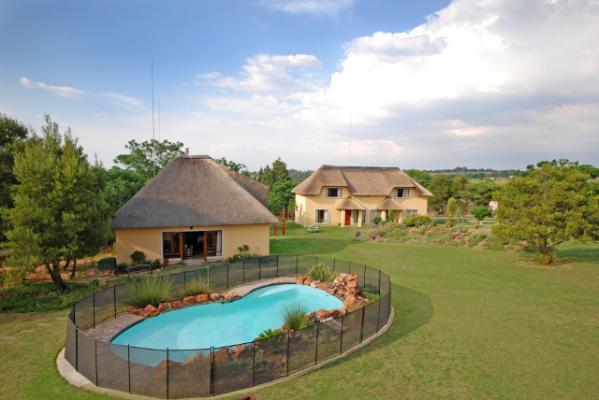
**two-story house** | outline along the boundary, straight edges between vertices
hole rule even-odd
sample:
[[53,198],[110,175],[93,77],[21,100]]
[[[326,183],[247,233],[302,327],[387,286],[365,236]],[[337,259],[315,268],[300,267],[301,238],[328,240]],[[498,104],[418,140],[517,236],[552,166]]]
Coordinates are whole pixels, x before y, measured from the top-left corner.
[[396,167],[356,167],[324,165],[293,189],[295,196],[295,222],[304,226],[319,225],[362,226],[370,224],[378,217],[384,220],[391,219],[400,222],[410,215],[427,215],[428,197],[433,196],[430,191]]

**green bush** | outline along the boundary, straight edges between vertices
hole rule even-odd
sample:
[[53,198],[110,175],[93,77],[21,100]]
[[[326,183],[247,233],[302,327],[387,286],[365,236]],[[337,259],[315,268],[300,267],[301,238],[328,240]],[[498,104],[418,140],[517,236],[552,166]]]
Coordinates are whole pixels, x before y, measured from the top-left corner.
[[55,285],[51,282],[26,282],[13,286],[0,289],[0,311],[25,312],[43,312],[64,309],[94,292],[99,289],[99,280],[94,280],[88,283],[86,282],[69,282],[68,286],[69,290],[62,293],[58,292]]
[[284,335],[284,331],[280,329],[276,328],[277,329],[269,329],[265,330],[258,335],[257,340],[263,340],[281,337]]
[[171,283],[167,282],[161,283],[160,279],[152,278],[143,278],[133,284],[129,291],[126,303],[132,306],[142,308],[150,304],[157,307],[160,303],[169,299],[171,290]]
[[185,281],[185,285],[178,293],[178,297],[181,298],[188,296],[202,294],[206,294],[210,293],[210,289],[207,283],[202,280],[198,278],[194,278]]
[[335,280],[336,274],[331,268],[327,267],[320,263],[312,266],[307,269],[307,274],[311,280],[324,282],[331,281]]
[[107,258],[103,258],[98,261],[98,269],[101,271],[105,271],[114,270],[116,267],[116,258],[114,257],[105,257]]
[[383,221],[381,217],[377,215],[373,219],[373,223],[376,225],[378,225],[382,223]]
[[123,274],[127,273],[127,271],[128,265],[125,263],[118,263],[116,267],[115,272],[119,274]]
[[372,302],[375,302],[379,300],[380,298],[379,294],[376,292],[372,290],[368,289],[364,289],[362,292],[362,297]]
[[130,256],[131,261],[132,265],[136,265],[141,264],[146,262],[146,256],[144,252],[136,250]]
[[305,310],[299,305],[291,305],[286,309],[284,313],[285,327],[289,330],[300,330],[308,327],[312,325],[312,323],[306,315]]
[[154,259],[150,264],[152,270],[158,269],[161,268],[162,264],[160,260],[161,259]]
[[259,255],[250,253],[239,253],[241,254],[236,254],[230,257],[226,260],[230,263],[232,263],[249,259],[259,258]]
[[416,226],[417,227],[425,225],[432,225],[432,221],[430,217],[423,215],[414,215],[408,217],[403,221],[404,225],[409,226],[407,227],[412,227]]

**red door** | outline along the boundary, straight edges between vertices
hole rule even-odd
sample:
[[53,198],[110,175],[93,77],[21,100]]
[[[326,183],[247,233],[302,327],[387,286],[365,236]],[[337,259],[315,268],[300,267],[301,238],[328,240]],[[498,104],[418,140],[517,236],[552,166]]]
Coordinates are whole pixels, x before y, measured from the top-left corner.
[[345,210],[345,226],[349,226],[351,222],[351,210]]

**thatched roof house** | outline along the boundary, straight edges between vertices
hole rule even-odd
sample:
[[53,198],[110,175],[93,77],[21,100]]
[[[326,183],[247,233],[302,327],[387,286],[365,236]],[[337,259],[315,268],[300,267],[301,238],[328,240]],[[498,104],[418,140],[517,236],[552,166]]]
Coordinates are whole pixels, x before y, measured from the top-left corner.
[[295,214],[296,222],[304,225],[321,224],[328,224],[348,226],[361,226],[372,222],[377,216],[384,219],[392,215],[394,219],[401,220],[406,216],[415,215],[427,215],[427,198],[433,194],[398,168],[394,167],[364,167],[323,165],[305,180],[295,187],[293,191],[296,195],[296,210]]
[[226,258],[236,253],[239,246],[248,244],[251,252],[268,255],[269,224],[277,221],[267,208],[268,188],[264,185],[225,167],[208,156],[192,156],[184,155],[175,159],[117,211],[112,224],[116,234],[118,262],[127,262],[131,253],[136,250],[143,251],[149,259],[159,259],[172,262],[188,259]]

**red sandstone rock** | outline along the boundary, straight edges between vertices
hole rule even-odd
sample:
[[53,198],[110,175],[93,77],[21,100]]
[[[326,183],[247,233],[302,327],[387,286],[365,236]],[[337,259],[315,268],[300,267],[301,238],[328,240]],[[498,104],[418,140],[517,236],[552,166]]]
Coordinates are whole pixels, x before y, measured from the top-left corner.
[[309,278],[306,278],[303,283],[305,285],[310,285],[312,282],[313,281]]
[[168,303],[160,303],[158,309],[160,313],[170,310],[171,306],[171,304],[167,302]]
[[195,304],[196,300],[195,301],[195,296],[187,296],[183,298],[183,303],[186,304]]
[[211,301],[217,301],[221,299],[221,295],[217,293],[213,293],[209,295],[209,297]]
[[343,310],[337,309],[333,309],[330,314],[332,318],[337,318],[344,314]]
[[179,301],[174,301],[172,302],[171,303],[171,308],[174,309],[178,309],[183,307],[184,306],[183,302]]
[[155,308],[154,310],[147,312],[147,316],[149,317],[153,317],[159,315],[160,312],[159,309]]
[[153,305],[150,304],[148,305],[144,308],[144,311],[149,312],[150,312],[156,309]]
[[229,301],[234,300],[239,297],[235,293],[231,292],[228,292],[224,294],[223,297],[224,300]]
[[197,304],[201,304],[210,300],[210,296],[207,294],[200,294],[196,296],[195,297],[195,301]]
[[344,306],[347,308],[351,308],[355,303],[356,305],[357,301],[356,297],[352,295],[349,295],[345,297],[344,302]]
[[319,319],[323,319],[327,318],[331,316],[331,314],[328,310],[322,309],[320,309],[316,311],[315,314]]
[[296,278],[296,283],[299,284],[303,284],[303,283],[306,278],[302,275],[298,275]]

